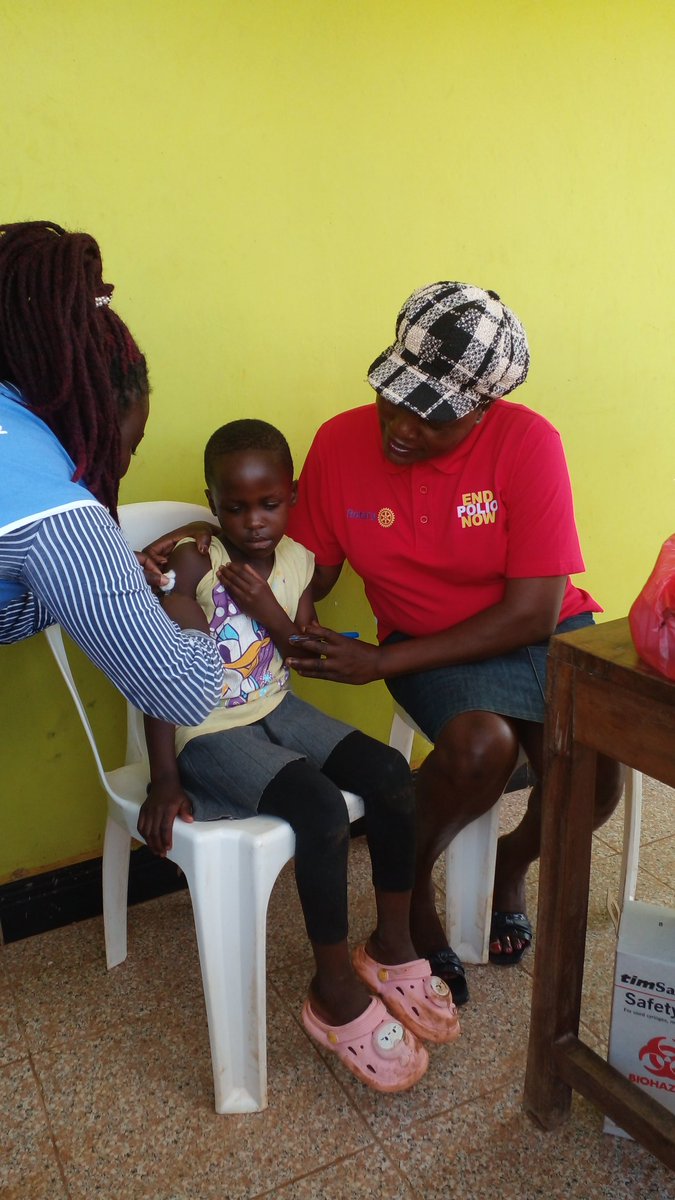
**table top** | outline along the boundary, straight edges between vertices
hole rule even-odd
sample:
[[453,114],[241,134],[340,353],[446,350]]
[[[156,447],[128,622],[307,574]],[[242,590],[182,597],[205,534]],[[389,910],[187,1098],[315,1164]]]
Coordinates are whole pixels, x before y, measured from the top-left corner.
[[627,617],[554,636],[551,640],[549,654],[555,660],[567,662],[584,673],[625,688],[643,696],[675,707],[675,682],[656,672],[640,659],[632,641]]

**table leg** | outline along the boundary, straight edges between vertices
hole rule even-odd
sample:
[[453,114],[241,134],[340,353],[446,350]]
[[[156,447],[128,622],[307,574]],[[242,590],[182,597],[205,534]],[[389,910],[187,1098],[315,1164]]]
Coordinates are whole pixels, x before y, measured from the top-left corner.
[[536,947],[531,1022],[524,1099],[525,1109],[546,1128],[553,1128],[567,1121],[571,1103],[571,1087],[559,1077],[551,1050],[558,1039],[578,1033],[584,961],[593,822],[596,752],[574,740],[574,668],[553,658],[549,662],[549,684],[545,733],[545,767],[542,785],[542,837]]

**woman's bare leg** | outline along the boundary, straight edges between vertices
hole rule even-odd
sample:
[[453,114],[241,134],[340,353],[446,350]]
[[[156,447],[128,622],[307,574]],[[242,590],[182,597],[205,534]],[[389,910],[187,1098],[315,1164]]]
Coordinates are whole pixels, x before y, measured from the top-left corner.
[[497,802],[514,768],[518,753],[518,735],[512,722],[495,714],[482,712],[468,712],[454,718],[443,727],[434,747],[419,771],[417,783],[417,851],[416,876],[411,905],[411,926],[412,938],[419,955],[426,956],[448,947],[447,937],[436,912],[432,870],[439,856],[460,830],[487,811]]

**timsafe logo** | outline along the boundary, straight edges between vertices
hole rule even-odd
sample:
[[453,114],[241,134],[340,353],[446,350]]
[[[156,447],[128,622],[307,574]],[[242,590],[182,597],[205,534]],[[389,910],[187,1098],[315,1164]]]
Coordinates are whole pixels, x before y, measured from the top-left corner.
[[659,980],[645,980],[637,976],[624,973],[621,977],[621,984],[627,985],[624,1000],[626,1007],[642,1009],[667,1016],[672,1019],[675,1015],[675,988]]

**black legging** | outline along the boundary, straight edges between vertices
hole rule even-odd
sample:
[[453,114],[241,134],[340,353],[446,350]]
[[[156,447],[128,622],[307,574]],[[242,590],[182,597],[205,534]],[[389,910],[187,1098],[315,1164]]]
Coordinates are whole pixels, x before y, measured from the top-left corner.
[[309,938],[320,945],[333,945],[348,937],[347,867],[349,844],[349,817],[341,789],[359,794],[364,802],[366,832],[371,859],[373,887],[384,891],[403,892],[412,888],[414,864],[414,795],[408,763],[399,752],[356,730],[337,745],[321,769],[304,759],[287,764],[266,787],[257,811],[283,818],[292,826],[296,837],[295,858],[296,882]]

